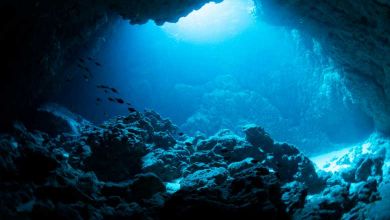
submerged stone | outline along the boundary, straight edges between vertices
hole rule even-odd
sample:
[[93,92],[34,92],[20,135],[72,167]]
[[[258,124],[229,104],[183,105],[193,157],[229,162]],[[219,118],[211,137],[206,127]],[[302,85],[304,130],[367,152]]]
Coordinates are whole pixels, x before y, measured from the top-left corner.
[[246,136],[245,135],[246,140],[254,146],[259,147],[265,151],[267,152],[271,152],[273,147],[273,142],[274,142],[270,137],[268,133],[266,133],[264,129],[259,126],[252,124],[250,124],[243,127],[244,132]]
[[221,184],[226,180],[228,176],[228,171],[224,168],[220,167],[218,168],[214,168],[214,167],[209,169],[203,170],[199,170],[187,176],[180,181],[180,185],[181,189],[185,190],[190,189],[197,189],[210,188],[215,187]]

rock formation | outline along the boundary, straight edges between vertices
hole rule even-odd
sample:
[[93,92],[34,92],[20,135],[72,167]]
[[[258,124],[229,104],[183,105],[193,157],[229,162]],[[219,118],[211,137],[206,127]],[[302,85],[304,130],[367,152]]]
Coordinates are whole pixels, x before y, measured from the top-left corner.
[[[211,137],[191,137],[181,134],[173,124],[151,110],[144,113],[134,112],[126,116],[119,116],[98,126],[82,121],[79,132],[69,132],[61,133],[54,137],[38,130],[30,131],[20,123],[15,123],[11,133],[1,134],[0,151],[0,215],[1,219],[30,218],[83,219],[115,219],[120,218],[143,219],[193,219],[206,218],[215,215],[228,219],[247,218],[255,216],[283,219],[295,218],[299,219],[326,218],[364,219],[371,216],[370,211],[379,210],[387,200],[382,201],[382,195],[387,190],[388,168],[385,164],[386,152],[384,148],[388,142],[379,141],[372,146],[366,154],[349,154],[338,159],[336,163],[348,164],[348,168],[336,173],[317,172],[314,164],[295,147],[287,144],[275,143],[261,127],[252,124],[244,128],[245,137],[238,136],[228,130],[223,130]],[[178,183],[175,190],[167,190],[173,183]],[[74,124],[73,114],[67,118]],[[52,124],[51,120],[40,122]],[[56,123],[61,128],[65,123]]]
[[388,21],[390,20],[390,2],[385,0],[369,1],[359,1],[349,0],[340,2],[333,0],[317,2],[306,0],[301,1],[281,0],[256,0],[262,13],[262,17],[269,23],[286,26],[300,30],[305,34],[313,37],[321,43],[325,51],[337,64],[344,74],[344,78],[356,101],[362,105],[366,111],[372,115],[376,123],[377,129],[385,133],[390,133],[390,60],[387,55],[390,53],[390,25]]

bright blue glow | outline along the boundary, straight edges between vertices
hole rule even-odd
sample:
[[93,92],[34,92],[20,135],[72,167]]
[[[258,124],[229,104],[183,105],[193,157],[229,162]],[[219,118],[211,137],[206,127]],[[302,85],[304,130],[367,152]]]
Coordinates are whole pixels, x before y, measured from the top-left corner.
[[[78,72],[76,85],[71,83],[60,96],[68,106],[89,119],[100,122],[113,116],[129,114],[126,106],[110,102],[107,96],[120,97],[129,102],[137,109],[152,109],[171,119],[184,130],[194,133],[196,129],[209,135],[215,134],[219,129],[228,128],[237,132],[241,132],[240,126],[250,123],[261,124],[276,140],[289,142],[312,151],[312,146],[328,148],[333,145],[332,141],[352,143],[371,130],[371,121],[356,110],[346,109],[346,103],[356,109],[342,90],[344,87],[337,73],[321,54],[321,47],[308,38],[302,38],[299,32],[269,25],[253,15],[253,2],[249,0],[227,0],[219,4],[211,3],[183,18],[178,23],[159,26],[152,21],[142,25],[129,25],[128,21],[120,21],[113,27],[113,31],[95,54],[86,54],[82,57],[92,57],[101,62],[102,67],[88,61],[88,66],[94,74],[87,84]],[[108,94],[96,89],[96,85],[109,85],[118,89],[119,94]],[[97,97],[104,101],[99,104],[94,103]]]
[[255,19],[254,14],[255,8],[253,0],[225,0],[221,3],[217,4],[213,2],[206,4],[200,9],[191,13],[187,16],[182,18],[176,23],[167,23],[162,26],[164,30],[178,39],[191,42],[212,42],[221,41],[225,39],[233,37],[240,33],[251,25]]

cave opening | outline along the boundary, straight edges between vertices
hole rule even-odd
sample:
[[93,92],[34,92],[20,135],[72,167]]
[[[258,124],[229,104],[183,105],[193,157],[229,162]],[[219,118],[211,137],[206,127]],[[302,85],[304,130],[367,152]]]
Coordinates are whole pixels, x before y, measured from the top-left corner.
[[390,140],[388,136],[390,129],[390,24],[390,3],[384,0],[368,1],[345,0],[341,1],[283,0],[122,0],[38,0],[5,0],[0,3],[0,43],[2,52],[0,82],[0,219],[149,219],[153,220],[196,219],[271,219],[390,219]]
[[[102,36],[103,42],[92,52],[86,52],[75,65],[86,64],[94,75],[85,74],[85,70],[75,66],[71,81],[53,101],[61,103],[90,120],[100,123],[113,116],[127,114],[129,106],[116,103],[116,98],[122,99],[137,109],[152,109],[169,118],[185,132],[194,136],[198,131],[210,136],[222,129],[229,129],[241,135],[243,125],[250,123],[260,124],[278,141],[291,143],[297,146],[305,153],[309,155],[317,154],[348,147],[365,140],[374,130],[373,121],[355,101],[345,84],[343,77],[331,58],[324,53],[321,45],[315,39],[296,30],[271,25],[261,20],[259,8],[252,0],[233,1],[227,0],[220,3],[210,3],[180,19],[175,23],[166,23],[160,26],[151,21],[142,25],[129,25],[127,21],[118,19],[106,36]],[[109,85],[118,90],[119,94],[111,93],[96,87],[98,85]]]

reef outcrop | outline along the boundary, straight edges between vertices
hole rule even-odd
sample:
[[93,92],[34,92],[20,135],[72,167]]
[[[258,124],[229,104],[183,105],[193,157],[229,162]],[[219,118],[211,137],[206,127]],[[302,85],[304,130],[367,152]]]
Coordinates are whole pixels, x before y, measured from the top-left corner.
[[[53,136],[38,130],[29,130],[20,123],[15,123],[12,132],[1,134],[0,151],[0,219],[31,218],[76,219],[115,219],[120,218],[143,219],[192,219],[207,218],[214,214],[227,219],[247,218],[255,216],[270,217],[281,219],[325,219],[329,218],[362,219],[372,216],[375,210],[385,207],[386,198],[382,201],[388,190],[388,172],[386,147],[388,143],[380,139],[361,155],[358,148],[352,153],[333,161],[334,165],[348,164],[344,170],[333,174],[316,170],[316,166],[294,146],[274,142],[267,132],[257,125],[249,125],[244,128],[245,137],[239,136],[228,130],[223,130],[210,137],[197,136],[191,137],[181,133],[169,120],[161,118],[156,112],[148,111],[143,113],[134,112],[126,116],[118,116],[98,126],[84,121],[78,132],[66,132]],[[67,118],[74,123],[73,114]]]

